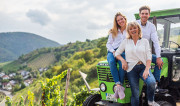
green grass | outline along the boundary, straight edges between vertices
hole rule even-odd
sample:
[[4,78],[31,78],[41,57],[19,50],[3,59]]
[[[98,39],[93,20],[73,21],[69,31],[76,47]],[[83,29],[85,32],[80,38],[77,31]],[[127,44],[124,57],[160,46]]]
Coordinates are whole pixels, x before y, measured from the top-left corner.
[[12,62],[10,62],[7,64],[6,64],[2,67],[4,71],[8,72],[10,70],[18,70],[21,65],[22,64],[18,61],[16,60]]
[[28,63],[28,67],[31,67],[33,69],[37,69],[41,67],[47,67],[54,63],[56,59],[55,58],[54,54],[52,53],[45,53],[47,54],[42,54],[33,60],[29,62]]
[[8,64],[13,61],[9,61],[7,62],[0,63],[0,68],[7,64]]

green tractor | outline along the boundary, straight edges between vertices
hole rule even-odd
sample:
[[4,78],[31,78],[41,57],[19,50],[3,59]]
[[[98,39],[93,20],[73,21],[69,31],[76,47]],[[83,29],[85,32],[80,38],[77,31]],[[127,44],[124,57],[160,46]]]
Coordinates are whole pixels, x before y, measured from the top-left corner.
[[[180,99],[180,8],[176,9],[174,9],[155,11],[151,12],[151,17],[150,15],[149,21],[150,21],[155,24],[156,28],[159,30],[158,33],[159,38],[161,47],[162,48],[161,53],[162,58],[164,63],[161,73],[161,78],[160,87],[169,90],[169,92],[165,94],[155,94],[155,101],[162,106],[176,106],[176,102]],[[121,100],[113,98],[113,95],[115,91],[116,87],[107,61],[100,61],[97,66],[97,72],[99,84],[99,88],[100,94],[91,95],[84,101],[83,106],[128,106],[130,105],[131,97],[131,91],[128,79],[125,77],[124,85],[123,85],[125,89],[125,98]],[[140,78],[139,82],[140,96],[140,105],[143,106],[147,106],[146,93],[145,91],[146,87],[143,81]],[[154,71],[154,65],[152,62],[151,67],[151,71]],[[139,14],[135,14],[136,19],[140,19]],[[88,84],[85,79],[86,78],[83,78],[85,82],[87,87],[90,88]],[[174,33],[178,33],[179,34],[174,34]]]

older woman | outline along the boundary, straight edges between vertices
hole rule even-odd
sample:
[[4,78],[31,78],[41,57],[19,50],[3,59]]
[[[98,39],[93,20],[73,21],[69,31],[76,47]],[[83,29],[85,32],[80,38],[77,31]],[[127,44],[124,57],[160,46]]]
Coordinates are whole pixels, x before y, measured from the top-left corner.
[[[156,82],[155,79],[150,70],[151,62],[152,55],[151,54],[149,43],[147,39],[142,38],[142,34],[141,29],[138,23],[136,22],[129,22],[127,26],[127,33],[128,37],[121,43],[119,47],[116,51],[115,54],[116,58],[122,62],[122,68],[127,71],[128,80],[129,80],[131,88],[132,93],[131,102],[131,106],[139,106],[139,78],[140,78],[146,83],[147,87],[147,92],[148,104],[151,106],[159,106],[155,101],[154,103],[155,86]],[[126,60],[124,60],[120,54],[124,53],[122,52],[125,51]]]
[[[122,66],[121,61],[117,60],[115,57],[115,52],[119,46],[126,37],[126,28],[127,20],[125,16],[119,12],[115,15],[114,20],[113,28],[109,31],[109,36],[106,46],[108,51],[107,58],[108,62],[110,67],[111,73],[115,82],[117,86],[117,91],[116,89],[114,97],[117,98],[123,99],[125,97],[124,92],[124,88],[122,87],[124,80],[124,71],[121,66]],[[123,53],[120,55],[125,58],[125,54]],[[117,62],[119,65],[119,70],[118,72],[117,66]]]

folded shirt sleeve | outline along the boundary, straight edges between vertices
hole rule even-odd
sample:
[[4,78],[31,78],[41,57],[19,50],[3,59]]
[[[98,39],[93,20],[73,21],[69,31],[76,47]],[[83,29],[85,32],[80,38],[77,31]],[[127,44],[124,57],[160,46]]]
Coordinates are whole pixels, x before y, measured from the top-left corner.
[[124,39],[118,48],[115,53],[115,57],[116,56],[120,55],[124,52],[127,41],[127,39],[125,39],[125,41]]
[[150,42],[146,39],[143,40],[145,40],[146,50],[146,54],[147,60],[152,60],[152,56],[151,49],[149,43]]
[[114,41],[111,33],[110,32],[107,43],[106,44],[107,50],[111,52],[115,51],[112,45]]

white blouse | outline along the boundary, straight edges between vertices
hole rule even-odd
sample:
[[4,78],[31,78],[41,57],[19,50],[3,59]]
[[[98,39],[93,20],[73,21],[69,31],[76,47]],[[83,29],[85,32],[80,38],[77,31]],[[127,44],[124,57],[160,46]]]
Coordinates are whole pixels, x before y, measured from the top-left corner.
[[128,66],[127,72],[130,72],[136,64],[140,61],[142,61],[145,66],[146,66],[146,62],[147,60],[151,60],[152,58],[151,50],[150,48],[149,41],[147,39],[143,38],[142,38],[138,40],[136,44],[137,45],[135,45],[133,40],[131,39],[127,39],[123,40],[123,41],[120,45],[118,49],[116,50],[115,55],[115,56],[119,55],[123,53],[123,51],[125,51],[125,55]]
[[112,52],[116,50],[113,49],[117,49],[122,42],[126,37],[126,30],[122,31],[124,32],[122,34],[120,30],[118,30],[118,33],[116,38],[114,38],[112,37],[112,33],[109,34],[108,40],[106,46],[108,51]]

